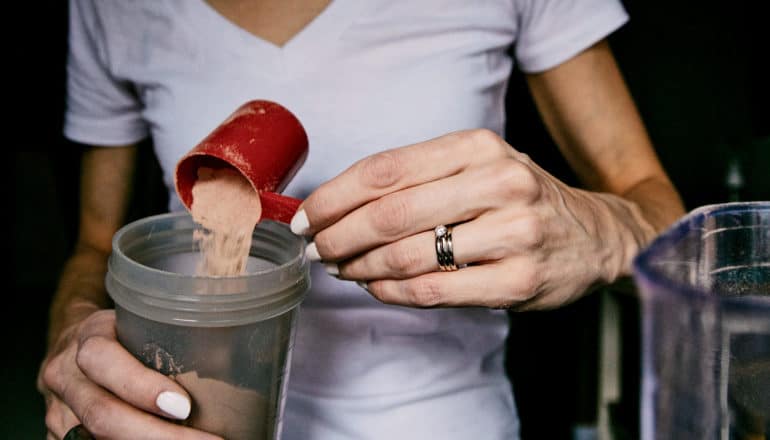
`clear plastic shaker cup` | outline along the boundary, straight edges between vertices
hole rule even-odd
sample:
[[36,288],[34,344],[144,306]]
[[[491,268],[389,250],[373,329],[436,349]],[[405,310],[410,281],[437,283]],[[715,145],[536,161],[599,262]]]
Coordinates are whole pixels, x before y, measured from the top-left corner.
[[115,303],[118,340],[145,365],[175,378],[192,396],[192,412],[187,424],[232,439],[279,439],[286,383],[288,377],[293,336],[299,305],[309,287],[308,263],[304,254],[304,241],[290,232],[285,224],[267,220],[255,227],[246,275],[231,277],[201,277],[194,274],[199,255],[192,237],[195,225],[188,213],[175,213],[150,217],[128,224],[116,233],[105,286]]
[[304,240],[292,234],[286,226],[302,201],[278,194],[303,164],[308,152],[308,138],[300,122],[289,110],[274,101],[252,100],[239,107],[204,139],[179,160],[175,173],[176,191],[188,210],[193,202],[192,190],[200,167],[235,169],[246,178],[260,197],[263,217],[254,231],[245,275],[230,277],[201,277],[194,273],[200,254],[192,234],[196,226],[188,212],[150,217],[128,224],[115,234],[106,280],[107,291],[115,302],[118,338],[125,347],[148,366],[175,378],[193,397],[192,412],[187,424],[232,439],[278,439],[297,308],[309,287],[309,272],[304,253]]

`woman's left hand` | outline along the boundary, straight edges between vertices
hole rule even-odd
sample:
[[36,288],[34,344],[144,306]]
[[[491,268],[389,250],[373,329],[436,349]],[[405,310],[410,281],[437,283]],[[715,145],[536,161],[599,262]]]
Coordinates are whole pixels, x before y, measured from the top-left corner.
[[[314,237],[307,250],[308,258],[322,260],[329,273],[342,279],[362,282],[373,296],[385,303],[424,307],[441,306],[481,306],[526,309],[552,308],[573,301],[595,284],[607,283],[629,273],[631,259],[656,233],[644,219],[637,205],[616,195],[583,191],[558,181],[489,130],[472,130],[453,133],[428,141],[380,153],[361,160],[335,178],[323,184],[307,198],[292,222],[293,232]],[[457,271],[440,271],[437,259],[434,229],[438,225],[453,225],[452,239],[455,264],[463,266]]]

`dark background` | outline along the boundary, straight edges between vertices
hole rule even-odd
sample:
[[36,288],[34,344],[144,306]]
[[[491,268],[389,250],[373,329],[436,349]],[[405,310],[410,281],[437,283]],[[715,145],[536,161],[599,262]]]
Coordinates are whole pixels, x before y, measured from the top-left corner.
[[[736,200],[770,200],[770,124],[765,106],[770,100],[766,58],[770,52],[770,41],[765,26],[767,15],[759,1],[717,2],[681,2],[629,0],[624,2],[632,20],[609,39],[666,170],[680,191],[689,210],[701,205]],[[4,330],[9,336],[3,357],[0,438],[45,438],[43,401],[35,389],[35,377],[44,352],[47,309],[62,264],[75,239],[80,147],[60,137],[64,101],[67,1],[29,2],[23,10],[5,17],[15,31],[8,48],[5,69],[13,79],[6,82],[6,142],[13,144],[14,163],[6,163],[5,188],[11,188],[13,225],[10,229],[12,287],[6,291]],[[513,315],[509,351],[509,367],[522,420],[524,439],[569,439],[574,424],[592,424],[596,416],[598,296],[593,294],[561,310]],[[508,100],[518,103],[509,123],[509,141],[567,183],[575,180],[542,127],[519,72],[512,73]],[[612,412],[620,438],[635,438],[638,421],[638,311],[635,297],[626,295],[622,297],[623,397]],[[159,185],[160,173],[148,144],[141,151],[137,196],[129,216],[136,219],[165,209],[165,190]],[[739,170],[743,184],[728,185],[728,167]]]

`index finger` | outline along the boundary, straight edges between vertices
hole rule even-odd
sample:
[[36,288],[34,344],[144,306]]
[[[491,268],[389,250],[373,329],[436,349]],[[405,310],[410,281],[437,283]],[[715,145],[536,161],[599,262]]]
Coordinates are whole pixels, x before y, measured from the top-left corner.
[[291,224],[293,232],[304,235],[312,235],[328,226],[362,205],[392,192],[450,176],[458,173],[476,163],[482,162],[494,156],[503,156],[506,149],[501,147],[506,143],[498,136],[489,130],[470,130],[452,133],[423,142],[382,152],[368,157],[357,162],[339,175],[323,184],[306,199]]
[[89,321],[79,342],[79,347],[76,359],[79,368],[91,380],[114,394],[124,401],[136,407],[159,415],[176,419],[187,419],[191,409],[191,399],[183,387],[173,380],[158,372],[146,367],[119,343],[116,336],[114,312],[98,312],[100,315]]

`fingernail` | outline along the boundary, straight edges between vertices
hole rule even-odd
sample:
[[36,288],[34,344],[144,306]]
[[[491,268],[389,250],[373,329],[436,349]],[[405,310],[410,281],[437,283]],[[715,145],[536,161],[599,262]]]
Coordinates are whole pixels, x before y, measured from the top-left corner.
[[334,263],[324,263],[324,267],[327,273],[332,276],[337,277],[338,277],[340,273],[338,265]]
[[312,261],[320,261],[321,259],[320,255],[314,242],[310,242],[307,246],[305,250],[306,255],[309,260]]
[[368,292],[368,283],[364,281],[357,281],[356,284]]
[[159,409],[177,419],[184,420],[189,416],[191,408],[190,401],[184,396],[178,393],[170,391],[164,391],[157,396],[156,403]]
[[303,235],[307,234],[309,227],[309,221],[304,209],[300,209],[294,215],[290,222],[290,230],[295,234],[299,235]]

